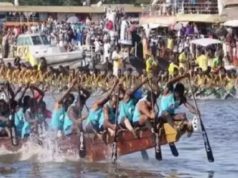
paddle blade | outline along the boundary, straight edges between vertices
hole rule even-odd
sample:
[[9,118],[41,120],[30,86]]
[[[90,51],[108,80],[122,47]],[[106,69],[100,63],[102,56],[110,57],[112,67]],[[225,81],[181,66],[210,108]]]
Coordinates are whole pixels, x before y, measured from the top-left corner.
[[85,158],[86,154],[86,151],[84,150],[79,150],[79,154],[80,158]]
[[162,152],[160,144],[160,141],[161,129],[159,129],[159,133],[155,133],[155,144],[156,142],[155,147],[155,158],[159,161],[163,160],[162,159]]
[[149,158],[148,154],[146,150],[142,150],[144,151],[141,151],[141,155],[144,161],[148,161],[149,159]]
[[162,159],[162,153],[160,145],[158,145],[155,150],[155,158],[159,161],[163,160]]
[[212,149],[210,145],[208,137],[204,126],[202,120],[201,122],[202,136],[203,136],[204,144],[207,156],[209,162],[214,162],[214,159]]
[[174,143],[169,143],[169,146],[171,151],[173,155],[173,156],[178,157],[179,155],[178,151]]
[[208,151],[210,152],[207,152],[207,157],[209,162],[214,162],[214,159],[212,151]]
[[14,126],[10,128],[11,140],[13,146],[18,146],[19,142],[18,144],[17,132],[16,134],[16,129]]
[[80,139],[79,148],[79,154],[80,158],[85,158],[86,154],[86,148],[84,138],[84,133],[82,132],[80,132],[80,134],[79,141]]
[[117,143],[115,142],[113,142],[112,147],[112,154],[111,159],[112,157],[112,162],[115,164],[117,160],[117,155],[118,157],[117,152]]

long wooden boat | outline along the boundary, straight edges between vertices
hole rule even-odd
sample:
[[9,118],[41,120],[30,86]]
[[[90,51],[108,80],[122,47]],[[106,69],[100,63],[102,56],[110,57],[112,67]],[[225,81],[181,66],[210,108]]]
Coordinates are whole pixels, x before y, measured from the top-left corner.
[[[118,137],[117,142],[117,150],[118,156],[126,155],[132,153],[136,152],[141,151],[155,147],[155,137],[151,130],[145,128],[137,130],[137,135],[138,133],[139,138],[135,138],[132,133],[126,130],[121,132]],[[84,134],[85,146],[85,155],[86,153],[85,159],[93,162],[96,161],[107,160],[111,158],[112,151],[113,137],[109,138],[107,144],[101,139],[97,137],[93,134]],[[63,137],[56,140],[58,146],[60,150],[64,153],[74,152],[79,153],[79,148],[80,142],[79,135],[75,134],[70,135],[72,136]],[[160,137],[160,145],[164,145],[170,143],[177,142],[181,136],[181,134],[178,134],[177,130],[173,128],[168,124],[164,124],[162,133]],[[21,140],[18,146],[13,146],[9,138],[0,138],[0,148],[4,148],[13,153],[18,151],[28,140]]]

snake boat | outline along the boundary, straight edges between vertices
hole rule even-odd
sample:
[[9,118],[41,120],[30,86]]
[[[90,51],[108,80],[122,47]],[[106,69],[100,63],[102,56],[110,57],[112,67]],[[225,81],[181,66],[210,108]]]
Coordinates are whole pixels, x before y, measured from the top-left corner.
[[[124,130],[119,133],[116,140],[116,145],[117,155],[120,156],[130,154],[136,152],[141,151],[152,148],[156,146],[156,142],[155,135],[150,129],[146,128],[140,128],[136,129],[138,137],[137,139],[130,131]],[[83,141],[85,146],[85,152],[84,159],[93,162],[105,160],[110,160],[112,153],[112,146],[115,141],[113,137],[108,137],[107,142],[103,139],[95,136],[95,134],[86,134],[85,132]],[[74,133],[73,135],[67,136],[62,137],[55,140],[57,146],[61,151],[63,153],[78,153],[79,155],[80,149],[80,144],[82,144],[79,134]],[[177,129],[172,128],[169,124],[165,123],[161,129],[162,131],[159,137],[159,145],[165,145],[165,144],[177,142],[181,136],[184,132],[180,132],[178,135]],[[3,148],[14,154],[15,153],[20,150],[23,145],[27,143],[27,139],[23,140],[19,140],[18,144],[14,146],[10,138],[0,137],[0,148]],[[44,145],[44,140],[42,140],[41,145]]]

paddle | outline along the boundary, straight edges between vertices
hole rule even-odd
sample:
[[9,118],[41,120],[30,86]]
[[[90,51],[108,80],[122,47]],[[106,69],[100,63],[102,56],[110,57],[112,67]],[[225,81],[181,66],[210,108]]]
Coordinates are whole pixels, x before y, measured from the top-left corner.
[[[160,134],[157,129],[157,123],[155,119],[154,123],[154,127],[155,135],[154,133],[155,137],[155,158],[158,160],[162,160],[162,156],[160,144]],[[155,103],[151,97],[152,103],[152,109],[154,112],[154,104],[156,104],[156,107],[159,112],[159,109],[155,100]],[[153,91],[151,82],[149,82],[149,86],[152,93]],[[161,131],[161,129],[158,130]]]
[[[159,161],[163,160],[162,159],[162,152],[160,144],[160,139],[162,130],[161,126],[162,128],[161,119],[158,123],[160,124],[158,130],[157,128],[157,124],[156,120],[154,124],[155,132],[155,158]],[[156,102],[155,102],[157,110],[159,111],[159,108]]]
[[173,155],[173,156],[178,157],[179,155],[178,151],[174,142],[170,143],[169,142],[169,146],[171,151]]
[[142,150],[141,153],[142,158],[144,161],[148,161],[149,160],[149,156],[146,150]]
[[[199,117],[202,131],[203,141],[204,139],[204,144],[207,156],[208,161],[210,162],[214,162],[214,159],[212,149],[209,142],[208,136],[205,129],[202,119],[199,113],[198,116]],[[191,89],[192,97],[194,101],[197,112],[198,111],[198,107],[194,94],[192,90],[192,86],[191,84],[190,77],[188,78],[189,84]]]
[[[79,136],[80,134],[79,139],[79,154],[80,158],[85,158],[86,154],[86,147],[85,143],[84,132],[82,126],[82,122],[79,127],[80,127],[79,129],[80,131]],[[88,113],[89,113],[89,109],[85,100],[84,106],[82,108],[85,106]],[[89,97],[88,95],[87,97]]]
[[118,85],[118,91],[116,101],[116,107],[117,105],[115,115],[116,116],[115,119],[116,128],[115,129],[115,135],[113,140],[112,149],[112,155],[111,157],[114,164],[115,164],[118,156],[117,149],[117,133],[119,125],[118,122],[118,114],[119,110],[118,112],[119,104],[119,93],[120,89]]
[[16,128],[14,120],[15,120],[15,112],[13,112],[12,115],[11,119],[10,117],[9,119],[11,123],[10,130],[10,132],[11,142],[13,146],[18,146],[19,143],[18,140]]
[[[158,124],[160,124],[158,130],[157,127],[157,123],[155,119],[154,123],[155,139],[155,158],[159,161],[163,160],[162,159],[162,154],[160,145],[161,129],[161,123]],[[154,103],[156,106],[158,112],[159,110],[159,108],[156,101],[152,101],[152,109],[154,112]],[[149,86],[152,93],[153,91],[153,90],[150,82],[149,81]]]
[[16,127],[15,124],[15,108],[13,108],[15,103],[14,104],[14,99],[15,95],[9,83],[7,83],[6,86],[8,92],[8,96],[10,95],[11,97],[8,104],[10,111],[9,121],[10,123],[9,130],[10,128],[10,134],[11,142],[13,146],[17,146],[19,144],[18,140]]

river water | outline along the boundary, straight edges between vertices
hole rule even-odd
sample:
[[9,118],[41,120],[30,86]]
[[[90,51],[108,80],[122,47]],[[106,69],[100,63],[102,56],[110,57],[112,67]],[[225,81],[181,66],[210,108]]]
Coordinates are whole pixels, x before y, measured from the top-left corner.
[[120,157],[116,165],[111,164],[110,162],[92,163],[83,162],[77,159],[51,159],[46,155],[37,159],[30,155],[30,151],[24,153],[27,157],[19,157],[11,158],[11,156],[4,156],[0,153],[0,178],[60,178],[58,177],[67,178],[81,178],[126,177],[157,177],[180,178],[188,178],[192,177],[201,178],[234,178],[238,177],[238,104],[238,100],[204,100],[198,102],[202,115],[203,120],[208,134],[211,146],[212,146],[215,159],[215,163],[210,163],[207,161],[202,137],[201,132],[196,132],[188,139],[185,135],[176,145],[179,152],[179,157],[173,157],[167,145],[162,147],[163,156],[163,160],[159,162],[154,159],[154,150],[148,150],[150,158],[148,161],[143,161],[139,152],[126,156]]

